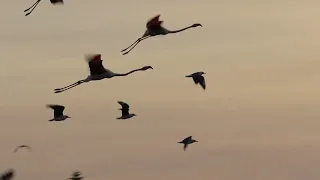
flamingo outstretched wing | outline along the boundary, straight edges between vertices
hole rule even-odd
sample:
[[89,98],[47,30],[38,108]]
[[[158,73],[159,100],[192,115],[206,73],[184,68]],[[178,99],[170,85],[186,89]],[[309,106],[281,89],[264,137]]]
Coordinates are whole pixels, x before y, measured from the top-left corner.
[[64,4],[64,1],[62,0],[50,0],[51,4],[55,4],[53,5],[60,4]]
[[159,21],[160,14],[154,17],[149,20],[148,21],[146,25],[147,29],[149,29],[153,30],[161,27],[161,25],[163,22],[164,21]]
[[87,57],[87,61],[89,66],[91,76],[92,75],[98,75],[106,72],[106,71],[102,63],[101,56],[101,54],[96,54],[90,57]]

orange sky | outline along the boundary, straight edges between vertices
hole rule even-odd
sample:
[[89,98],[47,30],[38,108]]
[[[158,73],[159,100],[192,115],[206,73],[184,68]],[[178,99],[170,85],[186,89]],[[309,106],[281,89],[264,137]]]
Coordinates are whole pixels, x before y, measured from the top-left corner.
[[[2,145],[0,149],[0,171],[15,167],[18,179],[41,179],[53,180],[67,178],[73,170],[81,170],[87,179],[98,180],[112,179],[121,180],[165,179],[238,180],[299,180],[303,179],[316,180],[320,179],[320,157],[319,108],[320,103],[319,66],[319,35],[320,26],[318,22],[320,2],[314,0],[296,1],[282,0],[240,1],[234,0],[214,1],[208,0],[190,1],[170,1],[138,0],[131,2],[104,0],[86,0],[68,1],[62,6],[53,6],[44,0],[28,18],[22,11],[34,2],[17,0],[4,2],[0,9],[1,32],[0,37],[0,78],[2,86],[0,97],[0,138]],[[83,55],[88,53],[101,53],[106,68],[121,73],[147,65],[153,66],[154,70],[142,72],[123,77],[85,84],[60,94],[54,94],[52,90],[87,77],[89,71]],[[124,56],[119,52],[144,33],[146,20],[159,13],[167,29],[176,29],[200,22],[204,27],[191,29],[178,34],[151,38],[142,43],[128,55]],[[48,102],[66,105],[66,114],[73,117],[62,123],[51,123],[52,111],[44,107]],[[129,102],[132,112],[139,115],[128,121],[119,121],[114,119],[120,115],[118,100]],[[184,76],[197,71],[206,71],[207,90],[205,91]],[[192,145],[185,153],[177,142],[190,135],[200,142]],[[13,155],[14,147],[21,144],[31,144],[34,152],[21,151]]]

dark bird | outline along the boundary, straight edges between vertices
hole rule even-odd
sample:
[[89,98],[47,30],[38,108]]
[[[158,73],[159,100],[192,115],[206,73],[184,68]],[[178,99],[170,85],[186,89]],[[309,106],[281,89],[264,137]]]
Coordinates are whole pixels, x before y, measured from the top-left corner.
[[15,153],[16,152],[21,148],[25,148],[29,150],[30,151],[31,151],[31,147],[27,145],[19,145],[21,146],[17,146],[13,151]]
[[72,177],[68,179],[71,180],[80,180],[84,178],[85,177],[81,177],[81,172],[80,171],[76,171],[72,173]]
[[14,169],[10,169],[0,175],[0,180],[12,180],[15,175],[15,170]]
[[129,113],[129,105],[127,103],[120,101],[117,102],[123,107],[120,109],[118,109],[122,111],[122,116],[117,118],[118,119],[128,119],[134,116],[136,116],[136,114],[133,114]]
[[135,42],[125,49],[124,49],[120,52],[124,52],[123,55],[127,54],[128,53],[132,50],[133,50],[135,46],[143,40],[147,39],[147,38],[159,35],[164,35],[176,33],[184,31],[190,28],[198,27],[198,26],[202,27],[202,25],[198,23],[192,25],[178,30],[169,30],[163,27],[162,26],[163,21],[159,21],[159,19],[160,15],[157,15],[149,20],[146,25],[147,30],[145,32],[142,36],[143,37],[138,38]]
[[204,77],[202,75],[207,73],[201,72],[197,72],[190,75],[185,76],[188,77],[192,77],[194,82],[196,85],[199,84],[200,84],[205,91],[206,88],[206,83]]
[[[25,12],[30,11],[24,15],[27,16],[33,12],[33,11],[41,1],[42,0],[37,0],[34,4],[25,10],[23,11]],[[64,4],[63,0],[50,0],[51,4],[55,5],[60,4]]]
[[149,69],[154,69],[150,66],[145,66],[141,68],[130,71],[131,72],[124,73],[118,74],[120,73],[115,73],[105,68],[104,67],[102,63],[101,54],[95,54],[92,56],[87,56],[87,61],[89,66],[90,72],[90,74],[86,79],[80,80],[70,85],[66,86],[62,88],[55,89],[55,93],[60,93],[67,90],[77,86],[83,83],[93,81],[101,80],[107,78],[109,79],[110,78],[118,76],[126,76],[132,73],[139,71],[145,71]]
[[182,149],[186,150],[189,144],[191,144],[195,142],[199,142],[196,140],[192,139],[192,136],[190,136],[188,137],[183,140],[177,143],[179,143],[184,144],[184,148]]
[[47,106],[47,107],[53,109],[54,111],[54,118],[49,120],[50,121],[63,121],[68,118],[72,118],[68,116],[63,114],[65,107],[61,105],[50,104],[48,105]]

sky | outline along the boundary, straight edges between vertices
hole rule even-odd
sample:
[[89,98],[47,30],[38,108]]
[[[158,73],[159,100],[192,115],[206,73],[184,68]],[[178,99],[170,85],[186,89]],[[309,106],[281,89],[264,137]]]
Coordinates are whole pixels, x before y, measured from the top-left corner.
[[[81,170],[86,179],[99,180],[111,179],[120,180],[167,179],[236,180],[318,180],[320,176],[320,143],[319,118],[320,114],[319,55],[318,51],[320,44],[319,34],[320,26],[318,22],[320,1],[312,0],[297,1],[281,0],[239,0],[157,1],[153,0],[119,1],[112,0],[68,1],[62,6],[54,6],[44,0],[30,16],[25,17],[23,10],[35,2],[31,0],[3,1],[0,7],[0,79],[1,83],[0,104],[0,172],[13,167],[17,172],[16,179],[30,180],[44,178],[51,180],[68,178],[74,170]],[[89,68],[84,59],[84,54],[101,53],[105,67],[115,72],[122,73],[148,65],[155,69],[129,75],[85,84],[59,94],[54,94],[53,90],[87,77]],[[147,20],[160,13],[166,29],[178,29],[199,22],[204,27],[193,28],[177,34],[149,38],[124,57],[120,52],[143,34]],[[49,122],[54,113],[45,107],[46,104],[61,104],[66,106],[65,113],[73,118],[63,122]],[[125,121],[116,120],[120,115],[118,100],[127,102],[136,117]],[[204,71],[207,85],[205,91],[184,76],[199,71]],[[185,153],[177,142],[190,135],[199,142],[191,145]],[[15,154],[11,152],[19,144],[28,144],[33,147],[32,153],[23,149]]]

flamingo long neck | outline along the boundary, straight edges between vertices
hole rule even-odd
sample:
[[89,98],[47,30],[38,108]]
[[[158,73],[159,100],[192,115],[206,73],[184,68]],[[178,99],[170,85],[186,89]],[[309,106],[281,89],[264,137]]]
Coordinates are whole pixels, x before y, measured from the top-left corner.
[[172,33],[176,33],[184,31],[190,28],[192,28],[192,25],[178,30],[172,30],[172,31],[170,30],[167,32]]
[[120,74],[122,73],[118,74],[120,73],[115,73],[114,76],[126,76],[137,71],[140,71],[142,69],[136,69],[131,71],[130,71],[126,73]]

